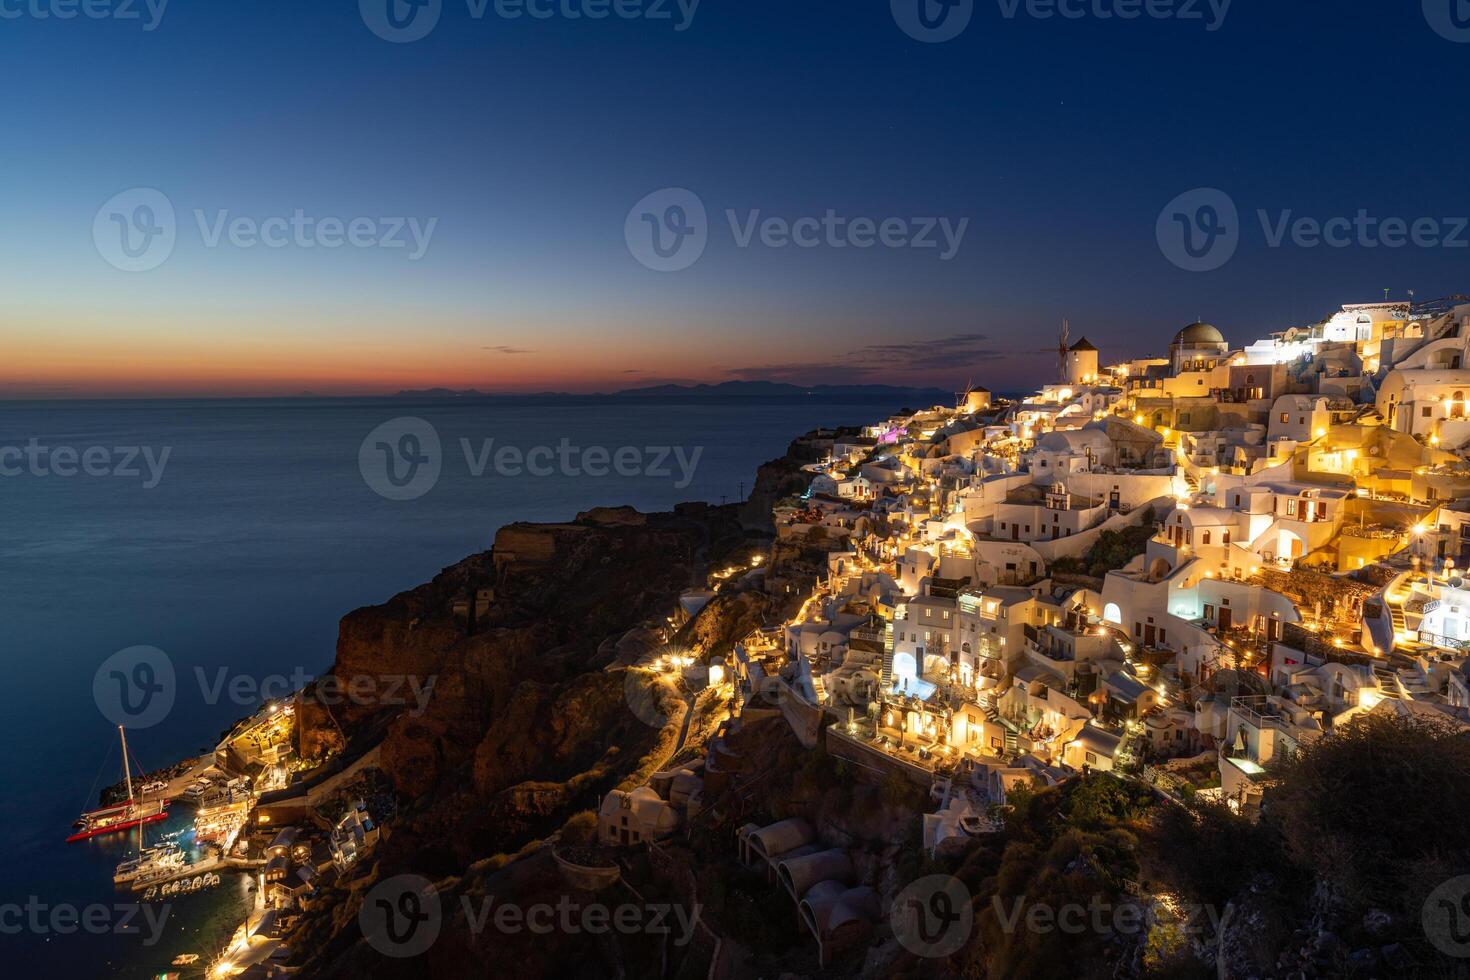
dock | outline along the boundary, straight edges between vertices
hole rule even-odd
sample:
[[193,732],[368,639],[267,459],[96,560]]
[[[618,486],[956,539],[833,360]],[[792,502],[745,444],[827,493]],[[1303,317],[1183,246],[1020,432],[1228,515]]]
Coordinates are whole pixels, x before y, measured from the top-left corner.
[[130,883],[128,887],[135,892],[144,891],[151,887],[160,887],[178,880],[189,879],[212,872],[231,871],[254,871],[264,867],[266,863],[264,859],[255,859],[213,856],[193,863],[177,869],[167,874],[140,879]]

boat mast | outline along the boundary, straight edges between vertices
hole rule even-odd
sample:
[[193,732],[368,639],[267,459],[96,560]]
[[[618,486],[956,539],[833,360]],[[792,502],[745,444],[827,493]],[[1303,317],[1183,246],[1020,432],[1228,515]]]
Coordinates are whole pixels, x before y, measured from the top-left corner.
[[132,802],[133,794],[127,744],[124,726],[119,725],[118,729],[121,739],[122,751],[125,773],[125,782],[128,800]]

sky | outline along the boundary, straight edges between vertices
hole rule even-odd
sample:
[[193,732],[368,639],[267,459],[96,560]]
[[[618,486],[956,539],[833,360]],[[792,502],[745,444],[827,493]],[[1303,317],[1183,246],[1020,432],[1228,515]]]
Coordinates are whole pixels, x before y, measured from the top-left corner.
[[[0,397],[368,394],[439,385],[508,392],[612,390],[654,383],[753,380],[1022,388],[1051,380],[1060,321],[1101,348],[1104,361],[1161,352],[1179,326],[1203,317],[1238,344],[1327,315],[1342,303],[1470,292],[1466,113],[1470,31],[1451,18],[1451,0],[1343,5],[1153,0],[1156,16],[1121,17],[1137,0],[1062,0],[1064,18],[1052,0],[962,0],[934,30],[940,0],[543,0],[344,0],[222,2],[87,0],[102,17],[60,18],[70,0],[0,0],[0,51],[8,83],[0,166],[9,193],[0,245]],[[1388,217],[1419,223],[1421,235],[1394,248],[1371,230]],[[1363,218],[1329,245],[1299,223]]]

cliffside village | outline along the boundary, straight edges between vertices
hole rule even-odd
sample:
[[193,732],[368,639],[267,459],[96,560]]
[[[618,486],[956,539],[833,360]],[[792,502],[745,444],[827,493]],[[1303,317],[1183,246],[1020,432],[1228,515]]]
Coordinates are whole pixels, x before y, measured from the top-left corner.
[[[1248,815],[1260,810],[1266,766],[1366,712],[1424,714],[1470,731],[1470,588],[1465,579],[1470,493],[1470,298],[1423,304],[1388,302],[1345,306],[1320,322],[1239,345],[1205,322],[1182,327],[1163,356],[1106,364],[1087,338],[1059,346],[1059,381],[1018,402],[973,387],[958,402],[881,420],[854,434],[820,431],[805,438],[807,491],[775,506],[778,542],[827,551],[826,571],[793,620],[756,629],[727,656],[706,664],[667,654],[653,666],[711,686],[728,685],[733,725],[779,712],[802,742],[879,773],[899,772],[929,793],[922,845],[931,852],[1001,827],[1016,786],[1056,785],[1087,771],[1113,771],[1171,794],[1198,793]],[[824,846],[803,819],[739,828],[739,854],[782,884],[825,959],[846,933],[883,917],[875,891],[861,884],[842,848]],[[602,800],[597,836],[609,845],[648,842],[676,833],[715,779],[729,780],[723,737],[714,739],[704,760]],[[719,589],[758,586],[770,594],[795,589],[758,559],[684,596],[680,615],[694,617]]]

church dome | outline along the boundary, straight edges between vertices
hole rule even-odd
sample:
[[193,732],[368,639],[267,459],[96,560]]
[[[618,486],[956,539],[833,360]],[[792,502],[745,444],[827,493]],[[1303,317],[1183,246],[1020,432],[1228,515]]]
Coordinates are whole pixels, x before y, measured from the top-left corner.
[[1202,322],[1195,322],[1182,329],[1173,340],[1174,345],[1185,346],[1224,344],[1225,339],[1218,329],[1212,325]]

